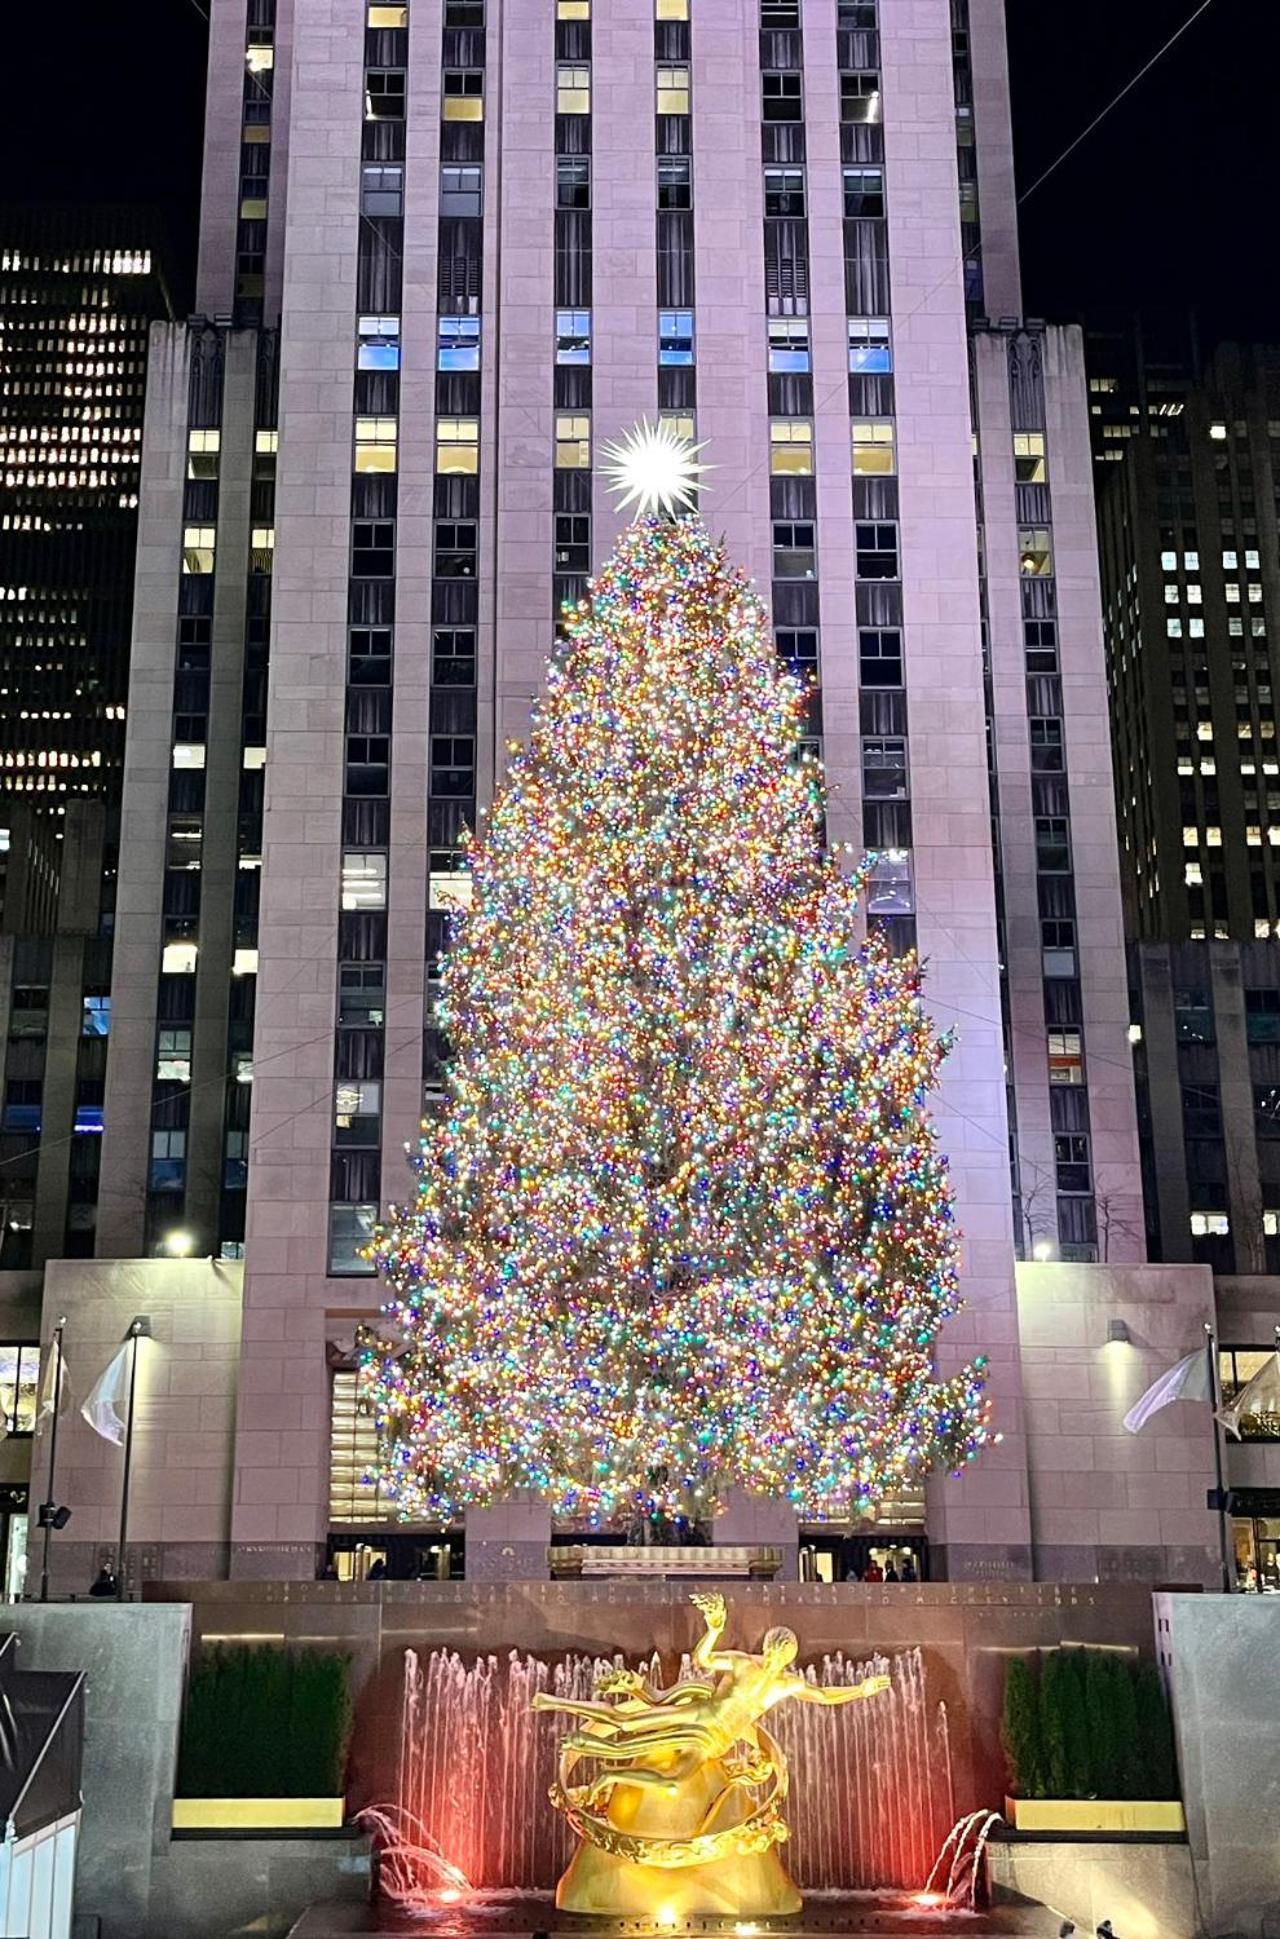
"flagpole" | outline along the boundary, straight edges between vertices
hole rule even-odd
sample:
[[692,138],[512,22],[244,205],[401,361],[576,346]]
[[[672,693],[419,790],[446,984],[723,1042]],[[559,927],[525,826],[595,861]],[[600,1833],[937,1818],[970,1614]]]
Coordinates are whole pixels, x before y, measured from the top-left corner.
[[1216,1348],[1211,1324],[1205,1321],[1206,1353],[1208,1357],[1209,1399],[1213,1430],[1220,1557],[1223,1593],[1232,1594],[1232,1574],[1230,1566],[1227,1527],[1227,1498],[1225,1486],[1222,1445],[1222,1430],[1218,1417],[1220,1394]]
[[40,1602],[47,1603],[49,1594],[50,1551],[56,1500],[55,1485],[59,1417],[64,1374],[63,1343],[66,1319],[64,1314],[57,1320],[52,1337],[52,1348],[56,1356],[54,1396],[46,1493],[46,1499],[43,1505],[43,1530]]
[[131,1353],[125,1440],[117,1569],[117,1600],[123,1602],[126,1598],[126,1549],[134,1426],[137,1368],[140,1337],[150,1334],[150,1323],[147,1318],[137,1317],[131,1323],[127,1337],[131,1345]]

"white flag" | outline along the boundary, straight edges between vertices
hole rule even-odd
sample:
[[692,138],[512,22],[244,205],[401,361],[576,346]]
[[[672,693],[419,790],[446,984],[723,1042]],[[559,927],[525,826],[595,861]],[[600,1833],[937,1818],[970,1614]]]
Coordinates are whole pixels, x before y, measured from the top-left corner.
[[137,1350],[131,1341],[126,1341],[118,1350],[91,1390],[80,1410],[83,1418],[98,1435],[118,1446],[123,1446],[126,1433],[124,1415],[129,1377],[130,1353]]
[[64,1412],[69,1400],[69,1368],[56,1335],[51,1341],[46,1359],[36,1428],[37,1433],[46,1420],[52,1417],[55,1411]]
[[1123,1425],[1130,1433],[1137,1433],[1155,1413],[1178,1399],[1192,1399],[1206,1402],[1212,1399],[1208,1354],[1203,1346],[1187,1355],[1159,1376],[1124,1417]]
[[1270,1354],[1258,1371],[1236,1395],[1232,1401],[1219,1410],[1218,1419],[1227,1431],[1241,1439],[1241,1420],[1252,1415],[1280,1415],[1280,1350]]

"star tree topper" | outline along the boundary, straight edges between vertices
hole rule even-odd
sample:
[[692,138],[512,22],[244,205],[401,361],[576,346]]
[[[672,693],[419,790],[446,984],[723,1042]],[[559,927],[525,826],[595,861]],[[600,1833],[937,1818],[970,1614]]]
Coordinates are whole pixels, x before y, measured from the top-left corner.
[[620,510],[634,503],[636,522],[650,515],[671,515],[696,509],[698,493],[708,488],[700,475],[712,468],[697,460],[704,443],[694,443],[669,422],[643,420],[616,442],[604,446],[605,469]]

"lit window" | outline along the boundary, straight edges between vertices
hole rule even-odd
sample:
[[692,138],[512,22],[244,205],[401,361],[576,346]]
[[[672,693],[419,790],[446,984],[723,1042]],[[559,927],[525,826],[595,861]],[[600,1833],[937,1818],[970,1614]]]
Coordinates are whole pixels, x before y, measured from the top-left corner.
[[563,115],[587,115],[590,111],[590,69],[587,65],[561,64],[557,67],[556,112]]
[[1192,616],[1188,622],[1188,637],[1193,638],[1203,638],[1205,634],[1205,627],[1203,618]]
[[216,429],[196,429],[189,432],[187,475],[189,479],[208,479],[217,477],[220,444],[220,431]]
[[259,953],[257,948],[237,948],[233,954],[232,974],[238,976],[257,973],[259,964]]
[[1241,596],[1239,583],[1227,581],[1224,585],[1224,596],[1227,603],[1236,604],[1240,603]]
[[203,769],[205,765],[205,747],[203,743],[180,742],[174,744],[172,751],[172,766],[176,769]]
[[1166,633],[1169,638],[1181,638],[1183,634],[1182,622],[1180,618],[1167,618],[1166,623]]
[[1238,555],[1236,551],[1224,549],[1222,553],[1222,565],[1224,570],[1234,571],[1238,569]]
[[278,452],[279,432],[274,429],[259,429],[255,434],[255,452],[264,455],[273,455]]
[[372,1261],[363,1256],[374,1237],[378,1218],[377,1204],[333,1203],[329,1209],[328,1272],[335,1275],[373,1274],[375,1270]]
[[242,768],[246,771],[256,771],[265,767],[266,763],[267,751],[265,745],[246,745],[243,750],[242,757]]
[[483,88],[484,76],[481,70],[446,72],[443,79],[443,93],[442,114],[445,121],[481,121],[484,117]]
[[110,1031],[111,999],[109,995],[84,995],[83,1000],[83,1010],[80,1035],[90,1037],[107,1037]]
[[1046,477],[1045,448],[1044,434],[1039,432],[1014,433],[1013,442],[1016,481],[1021,484],[1044,484]]
[[1209,438],[1214,441],[1226,441],[1228,434],[1226,423],[1216,422],[1209,425]]
[[387,417],[356,418],[355,435],[355,469],[357,473],[394,472],[397,467],[397,447],[398,429],[396,419]]
[[436,430],[436,473],[441,474],[477,474],[479,467],[479,427],[477,419],[439,419]]
[[860,317],[848,320],[849,353],[849,371],[856,374],[882,374],[891,372],[893,367],[889,322],[887,318]]
[[[1262,838],[1260,825],[1246,825],[1246,843],[1250,846],[1262,846]],[[1265,924],[1262,933],[1267,934]]]
[[274,528],[269,527],[251,528],[250,570],[256,572],[271,572],[273,565],[275,538]]
[[1203,604],[1201,584],[1195,582],[1186,584],[1185,595],[1187,603],[1194,605]]
[[655,0],[655,20],[689,20],[689,0]]
[[557,0],[556,17],[562,20],[585,20],[590,18],[590,0]]
[[869,915],[887,916],[908,915],[914,912],[914,902],[910,851],[900,849],[879,851],[872,860],[866,883],[867,911]]
[[398,316],[361,316],[358,325],[357,367],[361,370],[394,371],[400,369],[400,320]]
[[477,370],[480,366],[480,318],[472,316],[445,315],[438,318],[437,367],[439,371]]
[[467,217],[478,216],[482,213],[483,191],[483,170],[479,164],[447,164],[441,168],[440,197],[440,213],[447,217]]
[[1082,1036],[1078,1030],[1062,1030],[1048,1032],[1048,1072],[1050,1085],[1078,1085],[1084,1083],[1083,1051]]
[[397,217],[403,214],[403,168],[399,165],[378,164],[364,165],[361,178],[361,212],[368,217]]
[[271,70],[274,66],[274,48],[268,45],[252,45],[246,48],[245,58],[248,71],[252,74],[260,74]]
[[465,869],[446,872],[432,872],[429,876],[428,910],[449,913],[462,913],[470,908],[472,900],[472,885],[470,873]]
[[381,910],[386,908],[387,856],[378,852],[345,851],[342,858],[341,905],[343,910]]
[[1207,1211],[1193,1211],[1190,1215],[1190,1230],[1194,1236],[1227,1236],[1230,1230],[1229,1218],[1226,1213]]
[[556,313],[556,365],[589,366],[591,361],[591,316],[588,310],[561,310]]
[[664,366],[691,366],[694,362],[694,326],[693,313],[688,310],[659,311],[659,365]]
[[696,442],[696,425],[694,417],[689,414],[662,412],[659,417],[660,424],[669,427],[675,436],[689,443]]
[[1197,827],[1193,825],[1184,825],[1182,832],[1183,846],[1193,848],[1199,846],[1199,832]]
[[1193,887],[1202,886],[1203,878],[1200,862],[1187,862],[1184,868],[1184,886]]
[[382,4],[380,0],[369,0],[367,11],[367,26],[371,28],[388,28],[393,29],[404,28],[407,24],[408,9],[406,4]]
[[1199,572],[1199,560],[1198,551],[1193,550],[1184,552],[1183,557],[1184,568],[1189,572]]
[[689,68],[685,65],[658,65],[656,72],[656,110],[658,114],[685,115],[689,114],[690,94]]
[[182,569],[184,574],[195,575],[213,573],[216,531],[213,526],[192,526],[184,528]]
[[813,471],[813,433],[811,420],[806,419],[771,419],[770,424],[770,472],[775,475],[811,475]]
[[190,1081],[192,1038],[191,1029],[179,1028],[160,1028],[157,1037],[157,1078],[163,1081],[186,1082]]
[[555,422],[555,448],[554,463],[556,469],[589,469],[591,464],[590,419],[585,415],[557,415]]
[[855,475],[892,474],[896,469],[894,423],[857,420],[852,423],[852,467]]
[[1019,531],[1019,554],[1020,570],[1024,576],[1051,576],[1053,572],[1053,558],[1051,534],[1047,529],[1023,527]]
[[775,373],[807,373],[811,367],[809,327],[806,319],[770,319],[768,326],[768,369]]
[[1208,847],[1221,847],[1222,843],[1221,827],[1210,825],[1205,828],[1205,840]]
[[1246,570],[1255,571],[1260,569],[1260,555],[1258,551],[1253,549],[1246,549],[1244,556]]
[[345,1145],[366,1143],[376,1145],[379,1141],[378,1119],[381,1113],[381,1082],[365,1080],[339,1082],[335,1088],[334,1111],[335,1132],[340,1134],[336,1142]]
[[239,206],[239,217],[245,221],[266,221],[268,206],[266,197],[248,196],[241,199]]
[[187,942],[175,942],[165,946],[162,953],[162,972],[166,974],[193,974],[196,968],[197,954],[197,945]]

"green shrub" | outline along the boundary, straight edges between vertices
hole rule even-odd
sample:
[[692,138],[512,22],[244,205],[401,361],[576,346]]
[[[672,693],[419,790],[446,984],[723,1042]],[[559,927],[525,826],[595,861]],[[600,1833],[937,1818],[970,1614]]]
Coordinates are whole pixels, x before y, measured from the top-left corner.
[[190,1675],[180,1750],[177,1789],[179,1795],[213,1797],[334,1796],[342,1794],[352,1719],[349,1658],[342,1654],[232,1644],[207,1646],[200,1651]]
[[1009,1662],[1006,1674],[1001,1736],[1009,1771],[1010,1794],[1023,1798],[1045,1796],[1039,1695],[1035,1675],[1025,1659],[1015,1656]]
[[1178,1795],[1172,1730],[1162,1677],[1154,1664],[1103,1650],[1057,1650],[1042,1653],[1038,1686],[1030,1666],[1020,1657],[1009,1662],[1002,1731],[1013,1795],[1071,1798],[1169,1798]]

